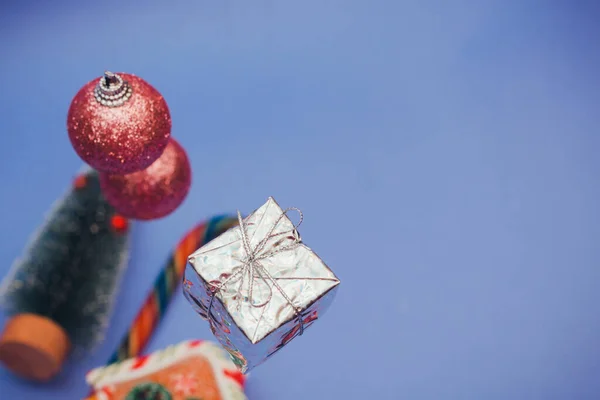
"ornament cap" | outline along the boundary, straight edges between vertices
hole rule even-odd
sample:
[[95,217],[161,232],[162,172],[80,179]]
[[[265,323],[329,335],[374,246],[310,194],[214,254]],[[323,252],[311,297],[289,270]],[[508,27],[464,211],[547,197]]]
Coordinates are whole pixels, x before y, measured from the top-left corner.
[[0,339],[0,361],[10,370],[17,375],[27,379],[42,382],[50,380],[59,372],[70,349],[70,341],[64,329],[50,319],[34,314],[18,314],[8,321]]
[[125,81],[120,75],[109,71],[105,71],[104,76],[100,78],[94,90],[94,96],[99,103],[105,106],[112,107],[117,107],[123,104],[130,99],[133,92],[129,82]]

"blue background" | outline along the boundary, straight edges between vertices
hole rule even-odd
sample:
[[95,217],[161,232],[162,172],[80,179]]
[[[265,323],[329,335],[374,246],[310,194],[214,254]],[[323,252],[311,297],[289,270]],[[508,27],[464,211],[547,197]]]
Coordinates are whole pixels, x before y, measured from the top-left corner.
[[[299,206],[307,215],[301,234],[343,280],[338,297],[326,317],[251,375],[247,389],[250,400],[360,399],[600,399],[600,221],[599,146],[600,104],[598,26],[599,8],[591,1],[410,1],[308,0],[91,2],[14,0],[0,7],[0,170],[3,178],[0,200],[0,275],[4,275],[53,201],[65,191],[81,163],[70,146],[65,128],[68,105],[79,87],[108,69],[139,74],[163,93],[172,111],[173,133],[189,152],[194,172],[194,187],[183,206],[166,219],[137,225],[130,263],[105,343],[89,359],[70,365],[60,379],[46,386],[30,385],[0,371],[1,399],[79,399],[87,392],[83,376],[89,368],[103,364],[130,322],[174,244],[192,225],[213,214],[253,210],[272,195],[284,206]],[[179,294],[152,341],[149,351],[189,338],[211,338],[210,330]]]

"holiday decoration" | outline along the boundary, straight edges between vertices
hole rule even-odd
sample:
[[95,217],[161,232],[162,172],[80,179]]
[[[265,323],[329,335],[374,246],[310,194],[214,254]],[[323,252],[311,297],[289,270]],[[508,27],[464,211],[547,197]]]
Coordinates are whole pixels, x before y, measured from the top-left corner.
[[195,340],[181,343],[143,357],[132,358],[109,366],[95,369],[88,373],[86,377],[87,382],[95,390],[87,400],[135,400],[141,399],[164,400],[246,400],[243,389],[245,379],[220,347],[209,342]]
[[[301,242],[297,229],[302,220],[302,214],[297,209],[282,210],[273,198],[269,198],[265,204],[245,219],[238,213],[239,226],[230,229],[192,254],[185,272],[184,293],[197,312],[209,321],[212,331],[242,372],[246,372],[263,362],[297,336],[302,334],[316,319],[322,317],[332,301],[340,282],[333,273],[313,251]],[[300,213],[300,223],[295,226],[286,214],[293,210]]]
[[167,145],[171,134],[171,118],[167,104],[161,94],[143,79],[131,74],[106,72],[103,77],[91,81],[82,87],[73,99],[68,112],[67,127],[70,140],[74,149],[79,156],[92,167],[102,172],[125,174],[143,170],[149,166],[160,156]]
[[187,195],[191,184],[191,168],[186,152],[177,141],[172,138],[162,154],[154,163],[144,170],[130,174],[124,175],[101,173],[100,177],[102,189],[109,202],[121,213],[129,218],[141,220],[148,220],[161,218],[173,212],[183,201]]
[[2,283],[2,304],[13,317],[8,322],[0,339],[0,361],[9,369],[23,377],[41,381],[48,380],[58,373],[65,358],[70,351],[91,350],[102,338],[110,316],[117,287],[128,257],[129,228],[127,219],[117,214],[102,196],[97,173],[89,170],[77,177],[70,192],[56,205],[46,222],[34,237],[22,258],[16,261],[11,271]]
[[232,227],[238,224],[237,218],[228,216],[215,216],[199,224],[187,233],[178,244],[157,277],[151,291],[144,302],[132,324],[115,352],[108,362],[110,364],[139,355],[149,340],[152,334],[162,318],[171,299],[175,293],[182,279],[188,256],[198,248],[204,245]]

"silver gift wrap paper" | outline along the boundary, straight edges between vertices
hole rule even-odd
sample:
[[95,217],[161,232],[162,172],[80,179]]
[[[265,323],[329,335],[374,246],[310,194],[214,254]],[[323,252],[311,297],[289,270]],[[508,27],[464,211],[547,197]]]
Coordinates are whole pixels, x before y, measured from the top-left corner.
[[[184,294],[198,314],[209,321],[213,334],[228,352],[241,371],[245,373],[263,362],[308,328],[314,321],[323,316],[333,300],[340,281],[318,256],[297,238],[294,224],[272,197],[265,204],[242,221],[244,226],[236,226],[199,249],[189,257],[184,277]],[[243,230],[247,233],[247,244],[261,254],[260,264],[265,274],[251,272],[243,260],[247,260],[248,252],[244,245]],[[260,242],[267,243],[261,248]]]

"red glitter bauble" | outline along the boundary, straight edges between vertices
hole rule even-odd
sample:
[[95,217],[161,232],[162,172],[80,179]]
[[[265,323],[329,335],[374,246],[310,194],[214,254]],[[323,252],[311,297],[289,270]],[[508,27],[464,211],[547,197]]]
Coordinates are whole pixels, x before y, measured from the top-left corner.
[[169,140],[171,131],[171,119],[167,104],[161,94],[144,80],[131,74],[106,72],[104,77],[93,80],[83,86],[73,99],[68,112],[67,128],[70,140],[77,154],[92,167],[101,172],[125,174],[140,171],[148,167],[161,155]]
[[145,170],[125,175],[100,173],[100,182],[103,193],[109,203],[122,215],[131,219],[148,220],[161,218],[173,212],[183,201],[187,195],[191,184],[191,169],[187,155],[181,145],[171,138],[162,155],[150,166]]

